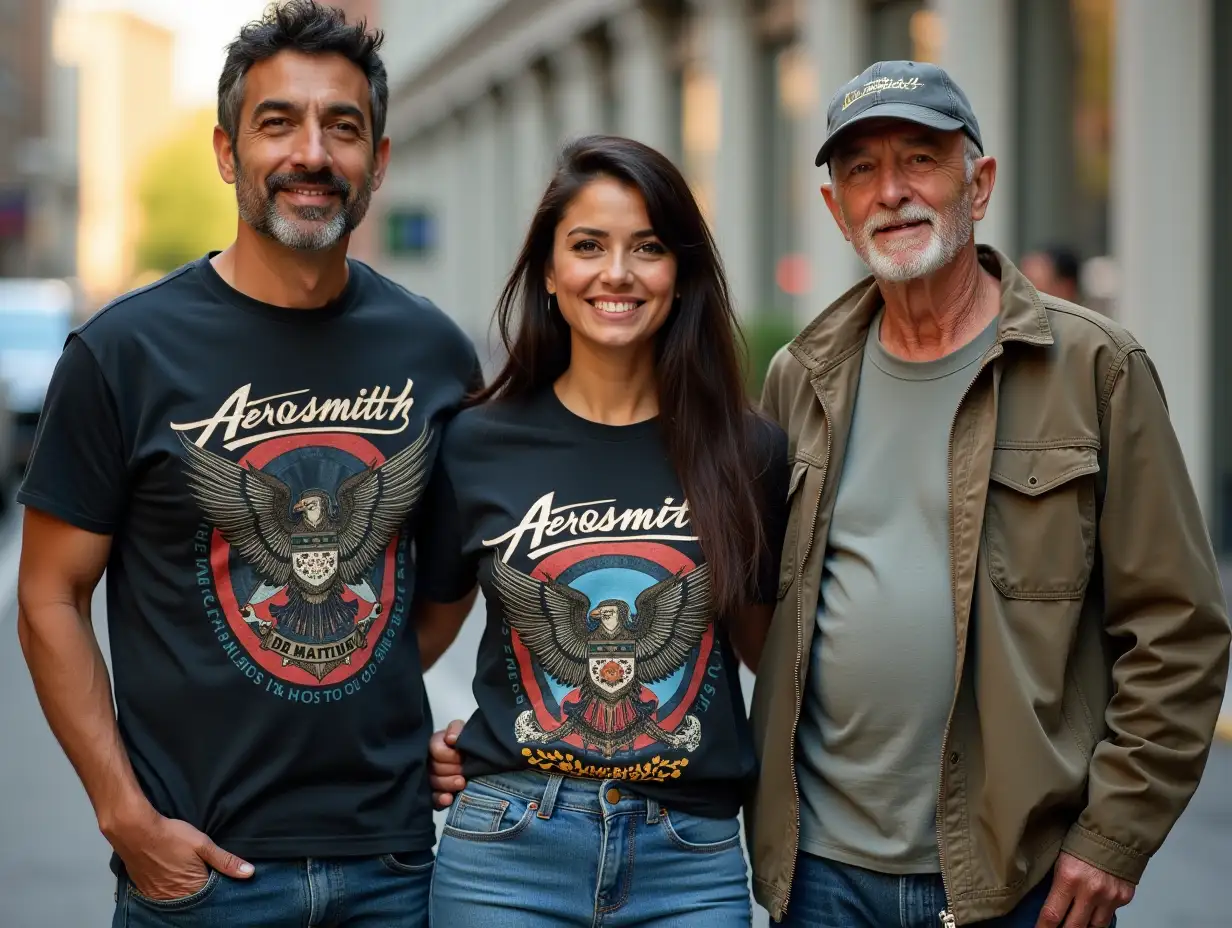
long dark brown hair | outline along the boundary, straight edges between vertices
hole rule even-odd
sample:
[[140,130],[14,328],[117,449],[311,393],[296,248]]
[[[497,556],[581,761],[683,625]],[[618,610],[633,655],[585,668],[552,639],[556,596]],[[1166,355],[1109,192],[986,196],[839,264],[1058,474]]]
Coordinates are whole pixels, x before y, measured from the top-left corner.
[[640,192],[655,234],[677,260],[677,299],[654,341],[662,436],[689,503],[691,521],[711,570],[716,609],[725,616],[750,600],[764,539],[757,479],[759,469],[753,429],[756,420],[742,386],[743,345],[720,258],[708,226],[683,176],[667,157],[636,141],[612,136],[590,136],[571,143],[562,151],[555,173],[535,213],[519,255],[500,296],[495,317],[508,358],[501,371],[471,402],[523,397],[550,387],[569,368],[571,352],[570,327],[549,300],[544,278],[551,265],[556,229],[570,203],[589,182],[608,177]]

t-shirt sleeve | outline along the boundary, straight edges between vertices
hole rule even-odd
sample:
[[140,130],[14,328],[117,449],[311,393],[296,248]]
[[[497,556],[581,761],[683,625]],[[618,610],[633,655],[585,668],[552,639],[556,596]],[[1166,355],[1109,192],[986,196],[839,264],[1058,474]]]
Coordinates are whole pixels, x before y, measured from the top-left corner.
[[759,459],[765,463],[758,479],[764,538],[764,546],[760,556],[757,575],[756,604],[771,604],[776,601],[783,543],[789,511],[787,498],[790,479],[790,468],[788,460],[788,441],[785,433],[779,426],[764,420],[757,422],[762,449]]
[[456,494],[446,465],[443,446],[424,494],[416,534],[416,599],[430,602],[447,603],[455,602],[473,589],[477,578],[477,559],[465,555],[463,525]]
[[98,534],[114,534],[123,516],[128,492],[128,469],[116,400],[93,353],[77,334],[69,338],[55,369],[46,394],[30,460],[17,499],[24,505],[47,513],[77,527]]

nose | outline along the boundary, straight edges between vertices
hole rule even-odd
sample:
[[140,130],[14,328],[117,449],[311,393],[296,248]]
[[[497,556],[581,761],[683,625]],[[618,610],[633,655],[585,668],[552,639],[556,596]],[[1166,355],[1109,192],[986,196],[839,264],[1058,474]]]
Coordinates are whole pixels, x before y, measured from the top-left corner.
[[632,282],[632,272],[628,260],[628,256],[623,248],[613,248],[609,253],[610,257],[601,270],[600,279],[602,283],[608,286],[618,286],[627,285]]
[[325,143],[325,132],[319,124],[312,120],[307,120],[300,134],[296,151],[293,157],[296,167],[306,173],[313,173],[332,166],[332,157]]
[[910,187],[905,176],[899,169],[897,164],[891,163],[882,166],[879,170],[877,179],[879,204],[884,208],[890,210],[897,210],[910,200],[912,195]]

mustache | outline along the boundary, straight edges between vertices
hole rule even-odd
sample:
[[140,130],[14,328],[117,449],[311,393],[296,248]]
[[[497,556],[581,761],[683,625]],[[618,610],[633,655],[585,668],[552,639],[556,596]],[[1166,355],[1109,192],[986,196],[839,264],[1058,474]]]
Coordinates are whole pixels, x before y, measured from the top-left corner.
[[884,228],[910,222],[929,222],[935,226],[939,220],[939,214],[934,210],[919,204],[908,204],[895,211],[881,210],[869,217],[864,224],[863,231],[866,236],[870,236]]
[[267,177],[265,183],[268,192],[271,196],[281,190],[306,185],[325,187],[329,192],[338,194],[347,200],[353,186],[344,178],[336,175],[327,168],[316,172],[289,172],[272,174]]

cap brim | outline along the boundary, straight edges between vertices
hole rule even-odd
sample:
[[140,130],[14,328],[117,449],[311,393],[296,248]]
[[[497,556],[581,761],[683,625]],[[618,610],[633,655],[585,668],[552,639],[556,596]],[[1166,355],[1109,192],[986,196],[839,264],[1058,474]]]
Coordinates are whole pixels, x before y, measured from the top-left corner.
[[895,102],[888,102],[874,105],[845,123],[825,140],[816,157],[815,165],[819,167],[826,163],[836,143],[854,127],[870,119],[895,119],[914,123],[943,131],[965,130],[965,125],[961,120],[945,115],[925,106]]

